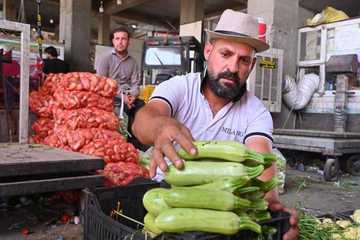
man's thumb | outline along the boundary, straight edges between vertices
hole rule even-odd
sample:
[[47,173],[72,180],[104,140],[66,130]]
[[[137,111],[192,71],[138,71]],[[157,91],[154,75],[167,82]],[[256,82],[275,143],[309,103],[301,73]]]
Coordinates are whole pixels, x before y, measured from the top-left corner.
[[279,202],[274,202],[276,203],[269,204],[269,207],[271,211],[279,211],[283,210],[284,206]]

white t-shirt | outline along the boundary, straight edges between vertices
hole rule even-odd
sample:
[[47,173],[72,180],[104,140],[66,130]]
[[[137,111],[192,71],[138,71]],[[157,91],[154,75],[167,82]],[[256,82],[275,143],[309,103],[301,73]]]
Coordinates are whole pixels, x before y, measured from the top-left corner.
[[176,76],[164,82],[157,86],[152,95],[150,101],[159,100],[163,101],[169,105],[173,117],[190,129],[195,140],[233,140],[245,143],[245,140],[252,136],[262,136],[272,141],[273,123],[271,115],[259,99],[250,92],[246,92],[239,101],[231,102],[226,105],[214,116],[206,99],[201,92],[201,78],[200,73],[189,73],[188,75]]

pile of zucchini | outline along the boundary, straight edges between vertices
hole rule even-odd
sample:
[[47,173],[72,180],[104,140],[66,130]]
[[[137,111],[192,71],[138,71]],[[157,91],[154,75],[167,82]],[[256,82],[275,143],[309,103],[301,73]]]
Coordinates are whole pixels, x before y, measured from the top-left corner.
[[165,181],[172,186],[168,189],[162,188],[155,188],[148,191],[143,198],[143,203],[148,212],[144,219],[145,230],[155,236],[165,232],[178,233],[189,231],[198,231],[232,235],[242,230],[249,230],[261,234],[262,228],[257,222],[269,219],[272,215],[267,211],[268,205],[264,194],[278,185],[276,178],[264,183],[256,178],[277,159],[274,154],[261,154],[247,148],[242,144],[230,141],[198,141],[194,143],[199,151],[196,156],[189,155],[183,150],[178,151],[179,156],[185,160],[184,169],[180,170],[171,165],[165,175]]

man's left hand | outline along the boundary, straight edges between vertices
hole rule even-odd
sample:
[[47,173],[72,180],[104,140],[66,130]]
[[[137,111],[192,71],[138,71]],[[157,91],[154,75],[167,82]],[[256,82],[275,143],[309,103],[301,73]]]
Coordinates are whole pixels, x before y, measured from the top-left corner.
[[298,219],[297,215],[296,210],[291,208],[287,208],[281,203],[277,201],[278,202],[269,202],[269,209],[272,211],[284,211],[289,213],[290,215],[289,224],[290,222],[290,228],[288,232],[283,236],[283,240],[294,240],[298,239],[299,232],[298,225]]
[[124,95],[124,101],[128,108],[129,109],[131,109],[134,105],[135,99],[136,98],[130,95]]

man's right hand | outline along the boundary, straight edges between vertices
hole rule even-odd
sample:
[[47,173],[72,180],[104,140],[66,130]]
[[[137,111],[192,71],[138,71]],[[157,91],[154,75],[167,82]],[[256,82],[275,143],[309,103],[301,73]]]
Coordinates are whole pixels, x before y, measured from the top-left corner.
[[166,157],[173,163],[176,168],[181,169],[183,166],[183,161],[178,155],[175,148],[174,149],[174,144],[178,144],[185,150],[190,154],[194,155],[198,152],[192,142],[195,141],[194,140],[189,129],[174,119],[165,116],[160,118],[161,125],[156,130],[157,137],[154,142],[154,147],[152,155],[152,159],[150,167],[150,177],[154,177],[156,173],[156,168],[159,166],[161,170],[165,172],[167,169],[167,164],[163,157]]

